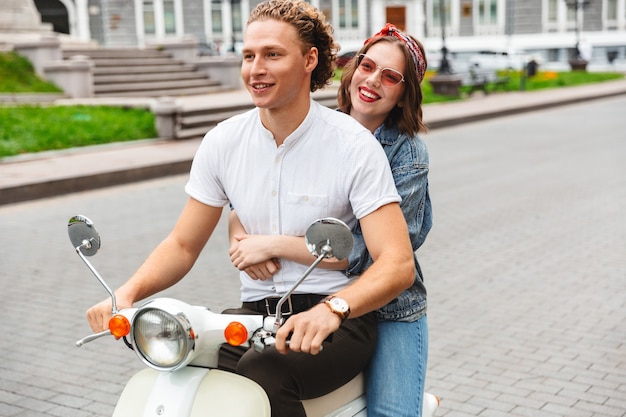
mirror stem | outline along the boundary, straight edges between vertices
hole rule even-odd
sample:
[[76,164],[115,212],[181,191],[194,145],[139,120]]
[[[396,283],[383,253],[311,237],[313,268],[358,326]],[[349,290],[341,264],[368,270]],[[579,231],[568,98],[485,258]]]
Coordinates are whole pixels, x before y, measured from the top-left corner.
[[313,263],[304,273],[285,295],[283,295],[276,305],[276,319],[274,325],[274,333],[277,331],[281,324],[282,316],[282,306],[295,290],[302,282],[322,260],[328,257],[332,257],[332,248],[327,244],[323,245],[323,246],[319,256]]
[[118,313],[116,302],[116,298],[114,292],[110,288],[92,265],[88,260],[83,254],[81,250],[82,247],[89,248],[92,246],[91,242],[87,240],[84,240],[81,245],[77,246],[75,249],[79,256],[87,266],[110,295],[112,302],[112,316]]

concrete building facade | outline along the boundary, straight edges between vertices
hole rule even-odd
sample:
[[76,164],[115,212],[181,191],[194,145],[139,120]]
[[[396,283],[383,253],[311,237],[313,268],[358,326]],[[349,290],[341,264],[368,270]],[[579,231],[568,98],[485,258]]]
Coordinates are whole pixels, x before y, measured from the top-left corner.
[[[337,0],[309,0],[323,11],[334,26],[336,37],[344,49],[356,48],[362,41],[389,21],[422,40],[429,50],[438,50],[445,44],[452,53],[460,54],[485,50],[508,50],[515,49],[531,51],[546,61],[566,61],[577,41],[583,40],[593,45],[593,58],[597,60],[626,59],[626,0]],[[149,43],[192,37],[198,40],[207,54],[220,54],[237,49],[241,42],[248,13],[260,0],[33,0],[42,16],[42,21],[53,24],[56,31],[68,34],[82,41],[94,41],[104,47],[135,46],[141,47]]]

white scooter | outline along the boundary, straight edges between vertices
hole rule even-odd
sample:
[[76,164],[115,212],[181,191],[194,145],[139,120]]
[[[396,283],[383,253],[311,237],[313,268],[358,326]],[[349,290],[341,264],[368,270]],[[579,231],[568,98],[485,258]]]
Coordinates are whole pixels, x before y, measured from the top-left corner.
[[[113,316],[106,331],[88,336],[76,342],[78,347],[105,335],[112,335],[123,340],[148,367],[134,375],[126,385],[116,406],[113,417],[197,417],[201,416],[258,417],[270,417],[270,403],[264,391],[257,383],[242,376],[216,369],[220,345],[227,343],[236,346],[251,346],[255,349],[262,350],[273,344],[276,332],[283,322],[281,315],[281,306],[315,267],[325,258],[344,259],[349,253],[353,244],[352,234],[347,226],[337,219],[327,218],[316,221],[307,230],[305,238],[308,248],[317,259],[278,302],[276,316],[215,314],[205,307],[193,306],[172,298],[159,298],[146,302],[142,307],[117,310],[115,295],[86,257],[96,254],[101,245],[100,237],[90,219],[79,215],[69,219],[68,232],[73,246],[77,253],[111,296]],[[367,417],[363,375],[360,374],[347,384],[323,397],[303,401],[307,417]],[[425,393],[422,416],[432,417],[439,403],[437,396]]]

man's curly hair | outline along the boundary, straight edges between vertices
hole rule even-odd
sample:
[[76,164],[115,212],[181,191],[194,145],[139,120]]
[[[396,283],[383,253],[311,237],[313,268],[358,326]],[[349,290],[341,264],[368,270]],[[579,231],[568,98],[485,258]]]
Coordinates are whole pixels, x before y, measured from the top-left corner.
[[331,83],[335,67],[335,62],[337,58],[338,45],[334,42],[332,26],[326,22],[325,17],[319,10],[307,2],[299,0],[268,0],[257,5],[250,14],[247,24],[257,21],[261,21],[270,19],[287,23],[293,26],[299,35],[302,46],[302,54],[306,53],[311,47],[316,47],[318,51],[318,64],[312,73],[310,91],[313,92]]

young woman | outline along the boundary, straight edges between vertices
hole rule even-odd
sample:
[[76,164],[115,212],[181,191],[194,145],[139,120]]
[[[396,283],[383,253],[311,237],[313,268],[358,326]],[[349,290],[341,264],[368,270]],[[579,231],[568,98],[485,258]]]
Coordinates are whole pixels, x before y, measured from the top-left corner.
[[[406,219],[414,252],[422,245],[432,225],[432,214],[428,188],[429,157],[426,145],[417,135],[426,128],[422,120],[422,93],[420,85],[423,80],[427,64],[423,46],[417,40],[389,24],[385,28],[368,40],[352,61],[344,69],[339,95],[339,109],[349,114],[372,132],[384,148],[389,160],[396,187],[402,199],[401,207]],[[426,292],[420,266],[415,257],[415,282],[397,298],[377,311],[378,320],[378,339],[376,351],[367,373],[368,417],[384,416],[421,416],[428,351],[428,331],[426,313]],[[355,249],[349,259],[349,273],[360,275],[373,261],[364,247],[363,237],[358,228],[355,232]]]
[[[422,121],[422,94],[420,85],[423,80],[427,64],[423,46],[414,38],[387,24],[385,28],[369,39],[344,69],[338,98],[340,110],[350,115],[371,131],[383,147],[388,158],[397,190],[402,199],[401,207],[407,223],[413,250],[417,250],[423,243],[432,225],[432,215],[428,187],[429,158],[426,145],[417,134],[426,129]],[[410,417],[421,416],[428,350],[428,331],[426,313],[426,292],[419,264],[415,256],[414,280],[413,285],[388,304],[377,310],[378,334],[376,350],[367,372],[367,390],[368,416]],[[233,212],[231,214],[231,262],[254,279],[264,280],[270,278],[280,267],[280,259],[290,259],[305,263],[311,263],[311,256],[303,250],[304,244],[278,236],[246,235]],[[355,246],[347,262],[321,263],[328,268],[346,268],[349,276],[359,277],[373,262],[365,246],[366,237],[358,225],[354,231]]]

